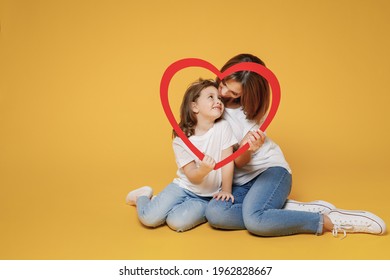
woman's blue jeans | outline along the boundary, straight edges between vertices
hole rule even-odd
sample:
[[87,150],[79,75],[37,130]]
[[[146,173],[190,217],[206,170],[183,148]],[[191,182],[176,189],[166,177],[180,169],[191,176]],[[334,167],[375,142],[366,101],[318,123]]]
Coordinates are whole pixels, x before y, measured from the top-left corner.
[[190,229],[198,225],[206,222],[205,214],[206,208],[211,197],[201,197],[171,182],[164,190],[151,200],[147,196],[142,196],[137,199],[137,211],[139,219],[143,224],[149,227],[156,227],[166,223],[172,229],[178,232],[182,232]]
[[303,233],[307,233],[322,234],[323,216],[318,213],[288,210],[284,210],[283,207],[291,190],[292,177],[290,173],[285,169],[281,167],[271,167],[244,185],[239,186],[233,185],[233,194],[235,199],[234,203],[212,199],[208,205],[206,212],[206,218],[211,226],[220,229],[246,229],[253,234],[260,236],[282,236]]

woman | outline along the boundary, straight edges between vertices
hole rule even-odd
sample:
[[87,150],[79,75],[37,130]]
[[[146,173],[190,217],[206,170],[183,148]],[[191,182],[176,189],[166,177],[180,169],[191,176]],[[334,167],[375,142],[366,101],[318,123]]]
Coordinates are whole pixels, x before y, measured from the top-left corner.
[[[267,80],[256,73],[248,71],[241,71],[232,74],[221,80],[217,78],[219,86],[219,92],[225,103],[225,109],[224,118],[229,122],[237,139],[241,146],[248,143],[250,148],[235,160],[233,187],[234,202],[215,199],[211,200],[206,210],[206,218],[211,226],[222,229],[246,229],[253,234],[260,236],[281,236],[302,233],[311,233],[319,235],[326,231],[332,231],[335,237],[339,231],[345,232],[357,232],[377,234],[385,234],[385,223],[378,217],[370,212],[362,211],[352,211],[337,209],[331,204],[324,201],[316,201],[308,203],[303,203],[287,200],[291,187],[292,178],[290,169],[279,146],[262,132],[258,130],[266,114],[270,101],[270,92]],[[253,62],[265,66],[264,62],[257,57],[250,54],[241,54],[231,58],[221,69],[221,73],[237,63],[246,62]]]

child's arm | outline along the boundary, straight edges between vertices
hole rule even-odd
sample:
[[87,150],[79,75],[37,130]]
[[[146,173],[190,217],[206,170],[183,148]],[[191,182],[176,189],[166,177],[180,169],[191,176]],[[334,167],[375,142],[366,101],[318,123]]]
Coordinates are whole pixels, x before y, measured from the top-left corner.
[[[221,170],[222,172],[222,184],[221,191],[213,196],[216,200],[220,200],[218,199],[229,201],[227,200],[232,199],[232,202],[234,202],[234,198],[232,194],[232,182],[233,180],[234,162],[232,161],[227,164],[223,166]],[[227,157],[233,153],[233,146],[230,147],[222,151],[222,157],[223,159]]]
[[240,147],[244,146],[247,142],[250,145],[249,149],[243,153],[243,154],[236,158],[234,162],[236,166],[236,167],[240,168],[246,165],[251,160],[251,156],[253,152],[257,151],[264,143],[265,139],[265,137],[264,133],[259,130],[257,131],[249,131],[246,135],[242,140],[240,144]]
[[184,173],[191,183],[196,184],[200,184],[208,173],[214,169],[216,163],[215,163],[214,159],[207,155],[205,155],[198,168],[193,160],[188,164],[182,167]]

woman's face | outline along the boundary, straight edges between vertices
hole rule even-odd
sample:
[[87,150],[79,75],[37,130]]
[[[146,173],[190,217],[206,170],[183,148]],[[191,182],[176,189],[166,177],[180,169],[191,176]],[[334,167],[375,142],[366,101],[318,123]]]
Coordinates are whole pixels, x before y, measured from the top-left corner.
[[227,99],[236,99],[242,96],[242,85],[241,83],[231,79],[226,81],[221,81],[218,88],[219,94],[222,98]]

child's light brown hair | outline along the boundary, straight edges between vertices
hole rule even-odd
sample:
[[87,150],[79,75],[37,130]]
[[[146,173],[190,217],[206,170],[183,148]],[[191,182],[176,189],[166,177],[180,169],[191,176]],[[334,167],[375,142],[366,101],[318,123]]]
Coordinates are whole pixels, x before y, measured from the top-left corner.
[[[179,126],[184,133],[188,137],[194,135],[195,129],[197,122],[197,118],[195,114],[192,109],[192,102],[196,102],[199,97],[202,90],[208,87],[213,87],[217,88],[217,83],[213,80],[199,78],[198,80],[193,83],[189,86],[184,94],[180,109],[180,119]],[[179,136],[173,129],[173,137]]]

